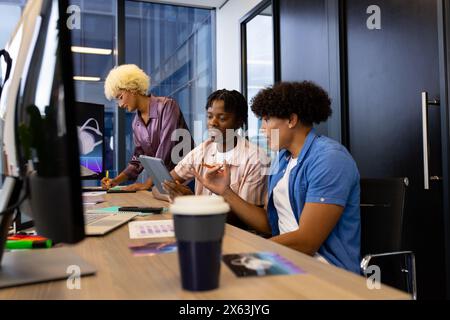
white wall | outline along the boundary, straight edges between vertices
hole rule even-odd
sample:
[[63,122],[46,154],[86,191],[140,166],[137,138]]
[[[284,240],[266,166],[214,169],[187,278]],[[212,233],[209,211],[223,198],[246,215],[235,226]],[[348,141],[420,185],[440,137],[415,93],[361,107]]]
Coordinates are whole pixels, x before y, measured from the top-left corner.
[[217,9],[216,22],[216,28],[217,76],[217,89],[221,89],[225,88],[229,90],[235,89],[240,91],[240,25],[239,20],[263,0],[230,0],[221,9]]

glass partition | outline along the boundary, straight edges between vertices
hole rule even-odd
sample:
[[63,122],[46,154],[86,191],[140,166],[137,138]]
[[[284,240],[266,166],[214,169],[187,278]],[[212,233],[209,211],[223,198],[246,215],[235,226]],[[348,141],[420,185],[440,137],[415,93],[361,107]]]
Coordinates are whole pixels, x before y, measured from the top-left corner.
[[241,20],[241,88],[242,92],[246,97],[249,105],[248,132],[248,136],[251,141],[267,149],[266,139],[259,133],[261,122],[253,113],[250,108],[251,102],[254,96],[262,89],[273,84],[279,80],[278,71],[277,55],[278,41],[276,34],[277,27],[275,9],[277,4],[273,1],[268,0],[261,3],[245,16]]

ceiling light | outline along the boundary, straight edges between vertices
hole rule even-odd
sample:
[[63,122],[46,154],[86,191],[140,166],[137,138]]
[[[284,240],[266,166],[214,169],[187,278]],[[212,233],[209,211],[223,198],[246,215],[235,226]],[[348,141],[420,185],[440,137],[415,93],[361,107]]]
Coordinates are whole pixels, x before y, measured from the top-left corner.
[[79,81],[100,81],[101,78],[99,77],[95,77],[79,76],[74,76],[73,79]]
[[86,47],[72,46],[71,48],[72,52],[77,53],[92,54],[105,55],[109,55],[113,52],[112,51],[111,49],[106,49],[96,48]]

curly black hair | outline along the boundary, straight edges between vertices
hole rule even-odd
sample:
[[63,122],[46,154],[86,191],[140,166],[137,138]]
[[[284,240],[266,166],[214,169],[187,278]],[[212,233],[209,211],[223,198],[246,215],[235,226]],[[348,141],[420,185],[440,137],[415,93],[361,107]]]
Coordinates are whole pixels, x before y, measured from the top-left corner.
[[262,90],[252,99],[252,103],[251,110],[259,117],[275,117],[283,119],[288,119],[293,114],[297,114],[300,120],[304,125],[311,126],[315,123],[318,124],[327,120],[332,114],[331,106],[331,101],[326,91],[314,83],[309,81],[301,82],[282,82]]
[[230,90],[222,89],[214,92],[209,95],[206,106],[206,110],[212,106],[213,101],[218,100],[223,100],[224,104],[225,111],[232,113],[235,115],[237,123],[242,127],[247,124],[248,114],[248,105],[246,100],[244,96],[239,92],[235,90]]

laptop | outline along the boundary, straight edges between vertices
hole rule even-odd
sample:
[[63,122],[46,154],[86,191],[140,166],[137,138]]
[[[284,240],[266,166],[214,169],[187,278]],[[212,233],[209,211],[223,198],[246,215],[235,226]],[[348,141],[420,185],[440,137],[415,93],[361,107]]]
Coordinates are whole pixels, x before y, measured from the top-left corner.
[[138,214],[135,212],[122,212],[118,213],[84,213],[85,230],[85,234],[89,236],[99,236],[104,235],[113,230],[133,219]]

